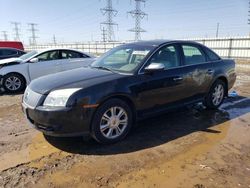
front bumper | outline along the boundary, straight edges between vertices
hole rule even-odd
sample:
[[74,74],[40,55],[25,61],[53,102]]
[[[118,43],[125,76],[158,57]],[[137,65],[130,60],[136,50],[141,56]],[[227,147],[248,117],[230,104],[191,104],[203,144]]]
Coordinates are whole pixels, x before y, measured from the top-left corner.
[[32,126],[36,129],[42,132],[46,135],[57,136],[79,136],[90,132],[91,119],[94,113],[94,109],[85,109],[81,107],[75,107],[69,108],[65,107],[57,108],[50,108],[39,106],[34,109],[30,108],[26,104],[22,103],[23,111],[27,119]]

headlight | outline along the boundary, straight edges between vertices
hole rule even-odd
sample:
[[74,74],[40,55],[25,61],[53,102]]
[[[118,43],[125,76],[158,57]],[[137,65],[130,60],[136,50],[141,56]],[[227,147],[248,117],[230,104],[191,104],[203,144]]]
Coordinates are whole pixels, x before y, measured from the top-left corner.
[[59,107],[65,107],[68,100],[71,95],[77,91],[81,89],[79,88],[74,88],[72,89],[65,89],[57,90],[50,92],[48,96],[46,98],[43,104],[44,106]]

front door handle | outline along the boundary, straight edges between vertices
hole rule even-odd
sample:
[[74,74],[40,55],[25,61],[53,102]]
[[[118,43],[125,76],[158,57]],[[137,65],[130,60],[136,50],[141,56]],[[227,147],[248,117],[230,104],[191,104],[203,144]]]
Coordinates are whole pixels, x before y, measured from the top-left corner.
[[175,81],[182,81],[184,79],[181,77],[176,77],[172,79]]
[[209,69],[207,72],[207,74],[213,74],[214,72],[214,70]]

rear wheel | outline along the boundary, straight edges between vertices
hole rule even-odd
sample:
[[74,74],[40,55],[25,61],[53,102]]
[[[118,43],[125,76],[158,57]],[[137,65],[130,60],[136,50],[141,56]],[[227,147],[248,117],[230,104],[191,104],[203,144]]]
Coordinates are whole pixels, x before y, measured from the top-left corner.
[[128,133],[132,125],[132,113],[130,108],[127,103],[119,99],[111,99],[106,102],[100,106],[94,116],[92,124],[92,129],[91,131],[92,135],[95,139],[96,140],[101,143],[108,144],[117,142],[123,139]]
[[3,80],[3,84],[4,88],[7,92],[14,93],[19,92],[24,90],[25,86],[25,79],[20,75],[15,73],[11,73],[11,74],[6,75]]
[[223,102],[225,96],[226,90],[225,82],[224,82],[221,80],[217,80],[212,86],[206,98],[204,103],[207,108],[212,109],[217,109]]

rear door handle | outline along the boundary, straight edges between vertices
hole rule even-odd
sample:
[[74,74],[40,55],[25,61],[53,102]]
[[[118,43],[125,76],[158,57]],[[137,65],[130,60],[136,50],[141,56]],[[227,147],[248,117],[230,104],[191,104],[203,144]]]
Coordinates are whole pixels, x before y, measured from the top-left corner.
[[175,81],[182,81],[184,79],[181,77],[176,77],[172,79]]
[[209,69],[207,72],[207,74],[213,74],[214,72],[214,70]]

